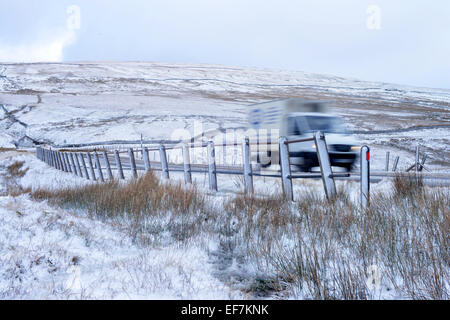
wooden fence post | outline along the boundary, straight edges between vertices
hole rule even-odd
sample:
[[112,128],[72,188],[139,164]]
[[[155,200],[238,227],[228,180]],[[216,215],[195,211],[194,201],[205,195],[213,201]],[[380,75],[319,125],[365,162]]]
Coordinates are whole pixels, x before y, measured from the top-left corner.
[[361,148],[360,162],[361,160],[360,169],[360,186],[361,206],[364,210],[369,206],[370,196],[370,148],[366,145]]
[[56,169],[58,169],[58,166],[57,155],[56,151],[52,151],[53,159],[53,167]]
[[98,176],[101,182],[104,182],[104,179],[100,162],[98,155],[96,151],[94,151],[94,160],[97,168]]
[[333,174],[331,167],[331,162],[329,156],[326,142],[324,133],[319,131],[314,134],[314,139],[316,146],[317,154],[321,170],[322,178],[325,190],[326,195],[328,200],[330,200],[336,196],[336,189],[335,182]]
[[215,159],[215,151],[214,142],[210,140],[207,144],[208,164],[209,182],[209,186],[210,190],[217,191],[218,191],[217,184],[216,162]]
[[279,141],[280,157],[280,161],[282,181],[283,190],[286,198],[289,201],[293,201],[293,192],[291,172],[289,156],[289,147],[286,142],[288,141],[286,137],[281,137]]
[[67,169],[66,164],[64,159],[64,155],[63,152],[59,152],[59,156],[62,168],[63,171],[66,172],[67,172]]
[[61,170],[61,165],[59,155],[59,151],[55,151],[56,167],[57,169],[61,171],[62,169]]
[[82,165],[83,167],[85,177],[87,180],[91,180],[90,179],[87,168],[86,163],[84,157],[82,153],[78,153],[79,157],[80,155]]
[[424,152],[421,163],[420,164],[419,171],[422,171],[424,169],[424,165],[427,158],[427,154],[425,153]]
[[78,173],[78,175],[81,177],[83,177],[83,173],[82,173],[78,157],[78,154],[76,153],[73,154],[75,161],[76,166]]
[[96,178],[94,169],[92,159],[90,152],[86,153],[86,154],[90,169],[90,176],[94,182],[95,180],[96,182]]
[[58,166],[57,155],[56,151],[53,151],[53,161],[54,161],[53,165],[55,169],[58,169]]
[[167,158],[166,150],[165,146],[161,144],[160,147],[160,158],[161,162],[162,178],[166,180],[169,179],[169,168]]
[[68,155],[65,151],[64,155],[66,163],[68,170],[69,173],[72,173],[72,169],[69,159]]
[[114,179],[111,168],[107,153],[106,151],[103,151],[103,158],[104,156],[107,171],[109,180],[114,180]]
[[116,151],[114,151],[115,157],[116,166],[119,174],[119,178],[123,180],[124,179],[125,179],[121,162],[119,153],[116,149]]
[[389,170],[389,165],[390,157],[390,153],[388,150],[386,153],[385,171],[388,172]]
[[243,165],[244,173],[245,189],[247,194],[253,194],[254,190],[253,185],[253,176],[251,163],[250,158],[250,146],[249,139],[247,136],[244,140],[243,145]]
[[78,176],[77,170],[75,164],[74,157],[73,159],[73,155],[70,151],[69,155],[70,161],[72,165],[73,169],[73,173]]
[[397,167],[399,160],[399,156],[395,156],[397,157],[395,158],[392,170],[394,173],[397,169]]
[[60,170],[59,166],[58,153],[57,151],[54,151],[55,167],[57,170]]
[[415,161],[415,172],[417,173],[419,170],[419,144],[416,148]]
[[182,147],[183,160],[184,170],[185,183],[187,184],[191,184],[192,182],[192,177],[191,168],[190,157],[189,146],[188,144],[184,144]]
[[57,154],[60,167],[60,170],[64,172],[65,172],[65,167],[62,157],[62,153],[58,151]]
[[57,168],[56,158],[55,151],[52,150],[52,166],[55,168]]
[[64,171],[64,169],[60,154],[60,152],[58,151],[56,151],[56,156],[58,163],[58,168],[60,171]]
[[151,166],[149,156],[149,152],[147,147],[144,147],[142,150],[144,161],[145,168],[145,172],[148,173],[151,171]]
[[133,177],[136,178],[138,177],[137,172],[135,159],[133,149],[129,147],[128,152],[130,162],[130,166]]
[[67,168],[67,164],[64,154],[64,152],[61,152],[60,154],[62,163],[63,165],[64,172],[68,173],[69,171],[68,166]]

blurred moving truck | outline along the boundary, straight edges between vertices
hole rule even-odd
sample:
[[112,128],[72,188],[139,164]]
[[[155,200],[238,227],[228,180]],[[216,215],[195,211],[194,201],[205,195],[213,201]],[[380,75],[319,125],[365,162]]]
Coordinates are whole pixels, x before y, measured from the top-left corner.
[[[249,106],[248,120],[251,131],[250,138],[251,142],[259,142],[256,152],[252,152],[252,160],[257,162],[263,167],[279,164],[279,148],[277,144],[279,137],[284,136],[291,140],[298,139],[311,138],[316,131],[323,131],[325,135],[332,166],[341,167],[350,171],[359,154],[360,148],[356,139],[346,127],[342,118],[329,114],[329,103],[324,101],[313,101],[294,99],[283,99]],[[311,168],[319,166],[314,141],[289,144],[290,163],[298,170],[308,172]],[[273,142],[267,146],[266,142]]]

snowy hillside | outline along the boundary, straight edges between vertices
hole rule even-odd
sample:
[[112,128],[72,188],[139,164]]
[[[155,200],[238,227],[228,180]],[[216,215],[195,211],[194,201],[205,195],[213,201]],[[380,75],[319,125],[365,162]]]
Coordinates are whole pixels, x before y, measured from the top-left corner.
[[145,63],[131,63],[84,63],[62,64],[51,63],[23,64],[5,64],[0,67],[0,103],[5,107],[0,111],[1,145],[6,146],[25,135],[37,140],[54,144],[97,142],[116,140],[139,140],[142,133],[144,139],[168,139],[175,129],[182,128],[194,131],[194,120],[202,121],[204,131],[217,128],[246,127],[246,105],[286,97],[331,100],[334,104],[333,112],[345,117],[352,128],[360,133],[361,141],[379,149],[380,159],[384,156],[384,151],[411,157],[415,146],[420,143],[438,166],[448,163],[450,154],[448,147],[450,135],[450,90],[430,89],[361,81],[336,77],[289,71],[204,65]]

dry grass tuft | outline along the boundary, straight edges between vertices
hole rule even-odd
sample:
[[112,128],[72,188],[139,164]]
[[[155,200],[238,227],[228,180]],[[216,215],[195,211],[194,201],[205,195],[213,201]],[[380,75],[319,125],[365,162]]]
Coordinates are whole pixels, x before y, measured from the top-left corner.
[[408,176],[404,176],[396,175],[393,181],[393,186],[396,196],[401,197],[416,195],[422,193],[424,189],[423,179],[422,176],[413,173]]
[[161,183],[153,173],[149,173],[126,184],[114,181],[103,184],[97,184],[54,190],[37,190],[31,195],[36,199],[42,200],[46,199],[65,208],[76,208],[85,210],[95,217],[103,219],[111,219],[120,223],[127,223],[133,237],[138,243],[148,244],[157,236],[167,231],[178,240],[184,241],[201,231],[203,221],[208,218],[210,214],[204,197],[195,187],[186,188],[179,184],[169,184]]
[[6,172],[2,175],[5,186],[4,194],[12,196],[18,196],[22,194],[31,192],[29,188],[25,189],[19,184],[18,179],[22,178],[27,172],[30,169],[28,168],[23,169],[24,161],[16,161],[6,167]]
[[[370,210],[360,210],[358,206],[353,206],[345,194],[341,194],[330,203],[312,193],[304,196],[297,204],[297,209],[291,212],[296,218],[287,218],[294,226],[279,228],[276,235],[267,241],[254,243],[248,250],[252,253],[252,257],[259,257],[257,266],[261,272],[279,280],[280,284],[289,283],[292,289],[298,296],[319,299],[362,299],[377,298],[378,290],[368,287],[368,271],[374,264],[379,271],[382,288],[401,296],[413,299],[449,299],[449,240],[448,236],[450,228],[450,199],[448,190],[431,190],[423,188],[422,192],[409,190],[404,197],[396,189],[390,194],[373,195],[372,204]],[[266,232],[264,228],[256,228],[255,233]],[[262,239],[258,234],[253,236]],[[278,208],[272,214],[277,214]]]

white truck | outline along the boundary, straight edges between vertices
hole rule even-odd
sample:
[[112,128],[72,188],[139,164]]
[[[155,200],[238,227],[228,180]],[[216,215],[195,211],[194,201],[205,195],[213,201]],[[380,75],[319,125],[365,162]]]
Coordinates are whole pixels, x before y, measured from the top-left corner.
[[[279,149],[277,144],[279,137],[284,136],[290,140],[308,138],[312,137],[314,132],[321,131],[325,133],[329,154],[332,166],[341,167],[350,171],[359,154],[360,148],[356,139],[346,127],[342,118],[329,114],[328,102],[322,101],[314,101],[295,99],[283,99],[249,106],[248,119],[251,133],[250,138],[252,142],[259,142],[256,152],[252,153],[252,160],[257,162],[263,167],[279,164]],[[307,172],[319,165],[314,141],[289,144],[290,162],[296,169]],[[269,146],[264,142],[272,142]]]

